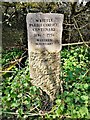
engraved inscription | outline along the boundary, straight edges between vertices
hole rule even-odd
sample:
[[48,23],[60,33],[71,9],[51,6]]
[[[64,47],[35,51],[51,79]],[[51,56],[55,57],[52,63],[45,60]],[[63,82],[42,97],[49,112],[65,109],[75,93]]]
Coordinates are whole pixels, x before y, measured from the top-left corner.
[[61,45],[62,29],[63,16],[62,14],[50,13],[42,14],[44,13],[29,13],[27,16],[27,21],[28,37],[30,49],[30,51],[34,51],[41,50],[45,49],[50,52],[60,51],[61,49]]

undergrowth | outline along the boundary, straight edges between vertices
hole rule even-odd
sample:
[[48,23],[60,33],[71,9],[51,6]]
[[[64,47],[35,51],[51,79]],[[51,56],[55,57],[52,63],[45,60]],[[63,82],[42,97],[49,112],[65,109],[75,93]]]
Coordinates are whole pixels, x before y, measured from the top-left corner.
[[[3,76],[2,98],[2,118],[6,120],[24,120],[43,120],[41,119],[50,120],[58,120],[64,118],[69,118],[73,119],[74,118],[78,119],[79,118],[86,119],[90,119],[90,104],[89,100],[90,80],[90,48],[86,48],[85,46],[75,46],[77,47],[64,48],[62,49],[61,54],[61,77],[62,85],[61,83],[62,88],[56,99],[51,111],[47,112],[47,113],[41,110],[42,106],[42,100],[41,93],[40,89],[36,87],[31,85],[30,81],[29,68],[29,60],[27,59],[23,68],[17,67],[17,64],[18,64],[19,67],[19,62],[13,66],[10,70],[14,72],[8,73],[4,73]],[[13,63],[10,61],[13,61],[21,56],[22,56],[23,52],[18,49],[14,49],[11,51],[7,51],[3,53],[2,60],[2,67],[6,67],[7,65]]]

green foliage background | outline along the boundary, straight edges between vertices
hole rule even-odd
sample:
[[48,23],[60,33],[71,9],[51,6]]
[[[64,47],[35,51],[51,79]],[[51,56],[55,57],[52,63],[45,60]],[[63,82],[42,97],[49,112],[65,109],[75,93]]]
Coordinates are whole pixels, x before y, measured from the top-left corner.
[[[10,74],[10,73],[5,74],[3,77],[3,92],[2,101],[3,109],[2,107],[3,113],[3,118],[6,119],[25,119],[27,118],[31,120],[32,119],[44,119],[51,120],[55,119],[55,120],[63,117],[70,118],[85,118],[90,119],[90,113],[89,115],[90,109],[89,95],[90,85],[90,48],[86,48],[85,46],[77,46],[75,47],[70,47],[69,50],[67,48],[63,48],[63,50],[61,52],[61,67],[62,71],[61,76],[62,84],[62,88],[56,99],[53,107],[51,111],[44,114],[42,112],[40,113],[42,106],[42,100],[41,96],[40,89],[35,87],[36,86],[32,86],[30,82],[29,67],[28,59],[27,59],[25,68],[23,68],[20,70],[16,67],[14,66],[12,70],[14,72]],[[13,55],[15,58],[16,56],[21,54],[21,51],[18,50],[18,54],[16,49],[11,50],[13,51],[7,51],[8,55],[6,54],[3,55],[3,63],[6,64],[8,59],[8,62],[12,59]],[[7,55],[8,57],[8,58],[6,57]]]
[[[27,42],[26,23],[26,17],[27,13],[31,12],[32,13],[39,12],[48,13],[46,12],[58,13],[62,13],[64,14],[63,33],[62,43],[66,43],[79,42],[83,40],[85,41],[89,41],[90,34],[89,33],[90,26],[89,22],[90,2],[88,3],[84,6],[82,4],[78,5],[69,3],[53,3],[55,2],[49,3],[22,3],[24,2],[18,3],[5,3],[1,2],[2,8],[2,24],[3,22],[2,31],[2,42],[3,46],[2,57],[2,61],[0,61],[2,64],[2,68],[5,69],[6,67],[11,68],[10,70],[14,72],[8,73],[9,72],[2,73],[3,77],[2,84],[2,119],[5,120],[48,120],[71,119],[90,119],[90,97],[89,93],[90,87],[90,49],[89,45],[83,44],[85,45],[82,45],[63,47],[61,53],[61,78],[60,76],[61,82],[60,89],[61,89],[54,103],[54,105],[50,111],[43,111],[42,106],[43,106],[44,98],[43,100],[44,95],[42,94],[40,89],[36,87],[31,85],[30,80],[29,69],[29,62],[27,57],[24,68],[20,67],[20,63],[19,59],[22,58],[23,51],[24,53],[26,49],[24,46]],[[74,18],[75,18],[78,25],[78,28],[76,25],[73,19]],[[80,34],[83,37],[83,39],[81,39]],[[13,61],[17,64],[13,64],[12,62]],[[80,29],[80,33],[79,35],[78,29],[79,31]]]

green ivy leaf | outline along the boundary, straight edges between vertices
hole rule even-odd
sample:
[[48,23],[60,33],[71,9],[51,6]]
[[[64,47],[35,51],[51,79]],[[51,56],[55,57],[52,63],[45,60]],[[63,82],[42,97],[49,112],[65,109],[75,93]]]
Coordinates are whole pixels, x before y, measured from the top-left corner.
[[84,88],[87,89],[88,89],[89,85],[86,83],[85,85],[84,83]]
[[88,96],[86,95],[82,95],[81,98],[82,100],[87,101],[88,101]]

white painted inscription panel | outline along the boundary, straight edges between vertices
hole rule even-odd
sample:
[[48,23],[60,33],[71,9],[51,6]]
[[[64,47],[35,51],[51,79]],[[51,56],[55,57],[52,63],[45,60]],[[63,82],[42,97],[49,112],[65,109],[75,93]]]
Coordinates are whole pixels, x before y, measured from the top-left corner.
[[46,50],[50,52],[57,52],[61,50],[61,46],[63,45],[61,45],[62,31],[63,15],[64,14],[50,13],[28,13],[27,16],[27,23],[28,35],[28,39],[29,51],[33,51],[33,52],[35,51]]

